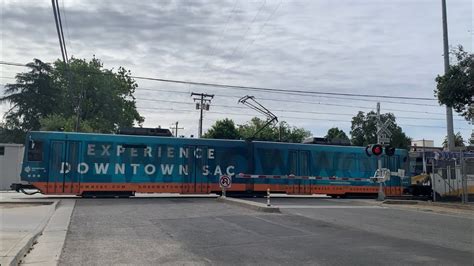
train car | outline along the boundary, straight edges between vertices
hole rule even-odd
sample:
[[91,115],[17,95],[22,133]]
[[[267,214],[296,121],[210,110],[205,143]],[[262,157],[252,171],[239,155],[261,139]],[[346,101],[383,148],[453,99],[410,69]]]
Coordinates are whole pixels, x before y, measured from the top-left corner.
[[[232,176],[232,186],[228,192],[254,193],[265,192],[268,188],[273,192],[293,194],[323,194],[344,196],[350,194],[376,194],[379,186],[371,180],[377,166],[377,158],[367,156],[363,147],[298,144],[252,141],[203,139],[80,133],[52,132],[29,132],[27,137],[21,175],[23,183],[11,185],[13,189],[34,188],[44,194],[101,195],[134,195],[134,193],[177,193],[188,194],[217,193],[221,191],[217,181],[221,175]],[[394,156],[382,156],[383,166],[395,173],[400,169],[408,170],[407,151],[397,149]],[[390,195],[401,195],[404,183],[400,177],[393,176],[385,184],[385,194]]]

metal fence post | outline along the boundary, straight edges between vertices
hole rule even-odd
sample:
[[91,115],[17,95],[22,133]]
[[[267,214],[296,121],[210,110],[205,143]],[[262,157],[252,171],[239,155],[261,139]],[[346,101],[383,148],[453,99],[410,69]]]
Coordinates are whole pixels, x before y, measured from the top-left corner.
[[267,188],[267,206],[271,206],[270,199],[270,190],[271,189]]
[[432,180],[432,188],[433,198],[433,202],[436,202],[436,188],[435,171],[435,164],[436,160],[434,159],[433,158],[432,165],[432,174],[431,172]]

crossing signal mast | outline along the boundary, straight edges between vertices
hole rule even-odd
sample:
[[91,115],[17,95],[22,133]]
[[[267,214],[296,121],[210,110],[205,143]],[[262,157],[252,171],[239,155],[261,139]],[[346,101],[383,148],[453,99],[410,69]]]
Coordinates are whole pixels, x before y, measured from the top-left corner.
[[380,112],[380,104],[378,101],[377,106],[377,114],[375,115],[377,123],[377,144],[371,144],[366,147],[365,151],[368,156],[376,156],[378,159],[378,168],[373,178],[379,183],[378,200],[385,200],[385,194],[383,190],[383,182],[389,178],[391,174],[389,169],[382,168],[382,162],[381,158],[384,152],[386,156],[393,156],[395,153],[395,148],[389,145],[392,134],[388,127],[393,123],[389,120],[382,122]]

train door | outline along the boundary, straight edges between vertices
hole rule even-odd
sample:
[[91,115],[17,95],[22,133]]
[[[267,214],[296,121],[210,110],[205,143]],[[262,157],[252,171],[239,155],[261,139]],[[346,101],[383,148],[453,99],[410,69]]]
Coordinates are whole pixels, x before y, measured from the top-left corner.
[[79,193],[79,189],[80,177],[77,171],[80,155],[80,142],[70,141],[60,141],[52,140],[50,147],[50,152],[48,185],[48,189],[47,193],[62,194],[75,194]]
[[[286,174],[290,176],[291,175],[298,176],[298,151],[296,150],[289,150],[288,157],[288,167],[287,172]],[[288,188],[287,193],[290,194],[299,194],[299,190],[300,182],[301,180],[297,179],[293,179],[289,178],[288,181]]]
[[288,189],[287,193],[296,194],[311,194],[311,180],[307,179],[303,179],[302,177],[309,177],[310,173],[310,160],[309,151],[289,150],[288,167],[288,175],[293,174],[299,178],[293,179],[288,179]]
[[[300,151],[299,154],[299,161],[298,159],[299,165],[299,175],[305,177],[309,177],[311,172],[310,169],[310,152],[308,151]],[[300,183],[300,188],[299,193],[302,194],[311,194],[311,183],[315,181],[313,181],[309,179],[302,179]]]
[[209,173],[204,169],[207,164],[207,147],[203,146],[188,146],[184,148],[186,148],[188,156],[183,156],[184,160],[181,173],[182,179],[182,194],[205,194],[209,193],[209,180],[208,176],[212,173]]

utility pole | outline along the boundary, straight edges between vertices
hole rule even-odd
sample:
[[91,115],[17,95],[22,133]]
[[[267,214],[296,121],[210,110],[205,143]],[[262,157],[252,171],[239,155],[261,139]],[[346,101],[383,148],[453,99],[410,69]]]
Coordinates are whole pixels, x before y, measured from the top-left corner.
[[200,110],[200,114],[199,127],[198,137],[201,138],[202,134],[202,130],[203,112],[204,110],[208,111],[211,101],[212,98],[213,100],[214,95],[201,93],[193,93],[195,92],[191,93],[191,96],[198,96],[197,98],[193,98],[194,102],[197,102],[196,107],[196,109]]
[[471,140],[473,147],[474,145],[474,96],[472,96],[471,99],[471,106],[470,110],[471,120]]
[[[446,0],[442,0],[442,13],[443,35],[444,58],[444,69],[446,75],[449,68],[449,51],[448,36],[447,19]],[[446,105],[447,132],[448,151],[453,151],[455,147],[454,136],[453,121],[453,117],[452,108]]]
[[181,127],[178,127],[179,122],[178,121],[173,124],[171,126],[175,134],[175,137],[178,137],[178,129],[184,129],[183,127],[179,128]]

